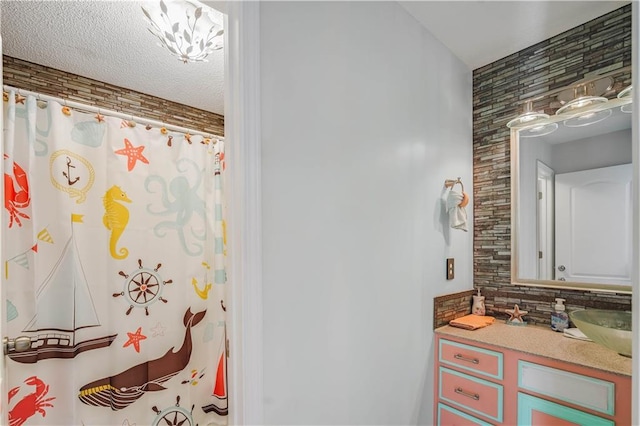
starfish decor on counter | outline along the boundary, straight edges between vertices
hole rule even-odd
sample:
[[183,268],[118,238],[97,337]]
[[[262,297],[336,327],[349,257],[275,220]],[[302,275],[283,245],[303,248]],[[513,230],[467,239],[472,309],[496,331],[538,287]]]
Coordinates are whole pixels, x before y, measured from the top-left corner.
[[513,309],[507,309],[504,311],[510,315],[510,317],[507,321],[508,324],[512,324],[521,325],[525,324],[525,322],[522,317],[528,313],[528,311],[520,310],[519,305],[515,304]]

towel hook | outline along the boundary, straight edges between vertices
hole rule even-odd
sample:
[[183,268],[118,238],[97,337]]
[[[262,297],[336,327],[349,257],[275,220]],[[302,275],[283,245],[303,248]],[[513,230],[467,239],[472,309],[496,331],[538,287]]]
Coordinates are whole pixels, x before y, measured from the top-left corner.
[[460,177],[459,176],[456,180],[452,179],[449,179],[445,180],[445,184],[444,182],[445,187],[450,188],[457,184],[460,184],[461,188],[461,191],[464,192],[464,187]]

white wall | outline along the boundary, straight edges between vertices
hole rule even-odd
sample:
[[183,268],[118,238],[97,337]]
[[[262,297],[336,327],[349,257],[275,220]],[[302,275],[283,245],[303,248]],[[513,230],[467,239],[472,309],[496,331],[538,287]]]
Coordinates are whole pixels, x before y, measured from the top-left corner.
[[632,143],[631,128],[613,132],[606,134],[559,144],[552,146],[551,155],[551,161],[550,165],[557,174],[612,166],[631,163],[632,159]]
[[537,271],[538,262],[537,233],[537,227],[530,224],[537,224],[537,184],[538,160],[549,166],[552,159],[550,144],[542,143],[534,138],[520,138],[519,142],[518,199],[519,207],[518,212],[518,278],[533,279],[538,276]]
[[[433,297],[472,288],[472,231],[448,230],[440,202],[444,180],[461,176],[467,191],[472,192],[472,87],[470,71],[395,2],[261,2],[261,46],[264,362],[265,423],[274,425],[333,424],[431,424],[433,392]],[[456,258],[456,279],[445,281],[445,258]]]

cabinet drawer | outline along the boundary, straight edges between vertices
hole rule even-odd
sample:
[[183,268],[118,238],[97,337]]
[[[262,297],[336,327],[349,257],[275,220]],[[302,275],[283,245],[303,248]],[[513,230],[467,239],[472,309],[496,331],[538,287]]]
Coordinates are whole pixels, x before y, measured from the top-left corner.
[[440,400],[459,406],[463,407],[475,413],[480,414],[502,423],[503,413],[503,387],[485,380],[478,378],[443,367],[439,367],[439,388],[438,392]]
[[484,349],[444,339],[439,339],[439,362],[445,364],[470,371],[476,374],[481,374],[488,377],[500,380],[503,380],[503,354],[499,352]]
[[607,381],[561,370],[524,361],[518,361],[518,386],[523,389],[542,394],[549,397],[611,415],[615,415],[615,384]]
[[539,426],[578,426],[616,426],[613,421],[606,419],[568,407],[549,401],[522,393],[518,393],[518,418],[517,425],[522,426],[532,425]]
[[476,418],[453,408],[439,402],[437,409],[438,409],[437,426],[466,426],[470,425],[475,426],[491,426],[490,424]]

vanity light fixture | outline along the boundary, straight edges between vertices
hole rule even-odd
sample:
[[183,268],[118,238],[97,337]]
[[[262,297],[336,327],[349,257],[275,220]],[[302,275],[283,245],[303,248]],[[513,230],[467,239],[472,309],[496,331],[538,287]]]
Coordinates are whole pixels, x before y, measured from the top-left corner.
[[[602,108],[608,101],[607,97],[599,96],[602,92],[611,89],[614,80],[609,77],[583,83],[578,81],[573,88],[573,98],[555,112],[557,116],[569,116],[563,122],[566,127],[579,127],[594,124],[607,118],[612,114],[612,110]],[[561,99],[560,94],[557,98]]]
[[223,18],[221,13],[195,0],[161,0],[157,2],[147,2],[141,7],[149,27],[149,31],[159,39],[159,45],[164,47],[185,63],[192,62],[207,62],[206,58],[210,53],[223,48],[223,30],[222,26]]
[[551,117],[544,113],[533,111],[533,105],[531,100],[525,103],[524,112],[517,117],[511,120],[507,123],[507,127],[520,130],[519,135],[522,137],[534,137],[543,136],[552,133],[558,128],[558,124],[547,121]]
[[630,102],[619,107],[621,111],[627,113],[632,113],[633,106],[632,101],[632,90],[633,86],[631,85],[621,91],[617,96],[618,99],[624,100],[628,100]]
[[[530,97],[522,96],[518,104],[524,104],[524,112],[507,123],[507,127],[517,129],[520,137],[533,137],[546,135],[558,129],[558,122],[562,122],[566,127],[576,127],[585,126],[596,123],[605,119],[612,115],[612,109],[608,97],[612,97],[615,92],[616,81],[613,76],[626,75],[631,71],[631,66],[628,66],[586,77],[567,86],[557,88],[541,93],[534,93]],[[625,112],[632,112],[632,94],[631,85],[620,92],[615,102]],[[556,109],[554,118],[542,112],[534,111],[533,105],[534,101],[540,109],[540,103],[544,104],[544,109]]]

